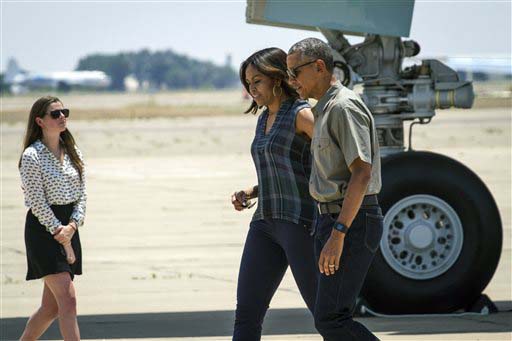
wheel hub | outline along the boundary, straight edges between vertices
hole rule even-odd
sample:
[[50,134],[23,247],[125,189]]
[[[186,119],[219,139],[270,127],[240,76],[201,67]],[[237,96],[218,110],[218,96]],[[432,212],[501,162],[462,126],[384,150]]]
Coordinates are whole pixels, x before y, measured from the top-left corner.
[[434,234],[430,227],[425,224],[421,224],[411,227],[406,235],[406,239],[410,246],[419,250],[424,249],[430,246],[434,240]]
[[456,261],[462,248],[463,240],[463,231],[461,222],[455,210],[447,203],[440,198],[429,195],[414,195],[402,199],[391,207],[384,218],[384,233],[381,242],[381,252],[386,261],[395,271],[408,278],[420,280],[435,278],[448,270]]

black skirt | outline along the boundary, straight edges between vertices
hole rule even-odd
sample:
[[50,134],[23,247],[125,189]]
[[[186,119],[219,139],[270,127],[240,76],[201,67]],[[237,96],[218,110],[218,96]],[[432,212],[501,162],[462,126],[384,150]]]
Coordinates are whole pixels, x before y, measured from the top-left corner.
[[[27,271],[26,280],[38,279],[50,274],[55,274],[63,272],[68,272],[73,280],[75,275],[82,275],[82,260],[80,239],[78,229],[73,236],[71,242],[76,258],[75,263],[71,265],[67,263],[65,253],[63,248],[45,228],[33,214],[31,210],[29,210],[26,217],[25,232],[25,240],[28,270]],[[61,222],[64,226],[68,224],[73,210],[73,203],[65,205],[52,205],[51,208],[55,215]]]

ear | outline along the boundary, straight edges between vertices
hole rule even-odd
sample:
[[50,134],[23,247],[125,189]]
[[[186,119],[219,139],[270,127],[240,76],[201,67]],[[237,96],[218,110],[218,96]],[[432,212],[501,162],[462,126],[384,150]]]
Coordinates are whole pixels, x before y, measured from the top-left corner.
[[322,72],[326,70],[326,66],[324,61],[320,59],[319,58],[316,62],[317,72]]
[[42,128],[43,128],[43,121],[40,117],[36,117],[35,120],[36,124]]

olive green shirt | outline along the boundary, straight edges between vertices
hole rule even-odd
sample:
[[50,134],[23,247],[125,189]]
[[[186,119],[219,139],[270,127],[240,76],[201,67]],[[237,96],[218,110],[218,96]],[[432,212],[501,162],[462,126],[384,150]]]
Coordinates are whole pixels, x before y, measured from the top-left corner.
[[312,110],[315,118],[314,133],[311,148],[313,158],[309,189],[313,198],[319,202],[327,202],[336,201],[344,198],[351,175],[349,167],[358,157],[363,161],[372,165],[371,179],[368,185],[366,195],[379,193],[381,186],[381,174],[380,157],[377,134],[373,118],[369,110],[357,94],[344,86],[339,81],[330,87]]

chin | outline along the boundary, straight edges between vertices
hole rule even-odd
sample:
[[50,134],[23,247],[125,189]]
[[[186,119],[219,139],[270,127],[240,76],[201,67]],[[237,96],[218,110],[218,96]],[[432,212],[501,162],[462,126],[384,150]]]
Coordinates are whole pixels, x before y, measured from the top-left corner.
[[263,105],[261,104],[261,100],[253,98],[251,99],[259,106]]
[[306,93],[304,92],[302,88],[300,90],[296,90],[297,93],[301,99],[306,99],[307,97],[306,98]]
[[309,97],[308,98],[307,94],[301,93],[299,93],[299,97],[304,100],[307,100]]

